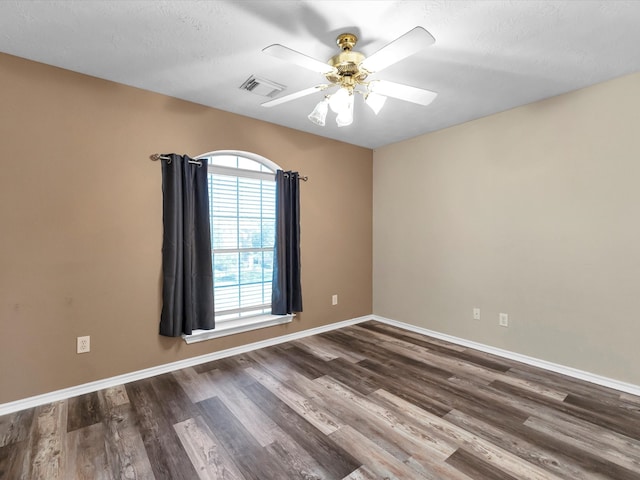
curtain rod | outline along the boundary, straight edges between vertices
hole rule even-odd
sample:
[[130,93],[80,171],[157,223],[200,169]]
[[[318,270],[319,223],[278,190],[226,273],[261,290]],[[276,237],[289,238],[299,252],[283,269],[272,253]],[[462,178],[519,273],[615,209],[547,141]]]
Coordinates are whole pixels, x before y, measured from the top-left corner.
[[[150,159],[154,161],[163,160],[167,160],[171,163],[171,158],[157,153],[153,153],[155,154],[150,155]],[[191,164],[195,164],[199,166],[203,163],[199,160],[189,160],[190,165]],[[308,181],[308,176],[299,176],[299,179],[303,181]],[[285,176],[289,176],[286,173]]]
[[[299,180],[306,181],[304,182],[308,181],[308,177],[306,176],[299,175]],[[286,177],[290,176],[286,173],[283,175]]]
[[[171,158],[157,153],[153,153],[155,154],[150,155],[150,159],[154,161],[163,160],[167,160],[170,165],[171,161]],[[192,160],[194,159],[188,161],[189,164],[194,164],[200,166],[202,166],[202,162],[199,160]]]

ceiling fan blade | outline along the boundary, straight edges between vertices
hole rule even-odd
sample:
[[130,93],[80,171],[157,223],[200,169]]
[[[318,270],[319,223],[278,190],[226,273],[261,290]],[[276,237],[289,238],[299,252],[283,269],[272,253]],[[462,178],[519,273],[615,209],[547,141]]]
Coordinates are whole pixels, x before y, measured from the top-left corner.
[[393,82],[381,80],[376,80],[369,83],[369,91],[386,96],[426,106],[430,104],[434,100],[438,93],[410,86]]
[[396,39],[368,57],[361,63],[361,67],[371,72],[378,72],[389,66],[414,54],[435,42],[434,37],[424,28],[418,26]]
[[271,107],[279,105],[311,94],[320,91],[325,90],[330,85],[322,84],[296,92],[266,102],[261,104],[261,106],[266,107]]
[[326,75],[327,74],[335,71],[336,69],[328,64],[320,61],[301,53],[279,44],[275,44],[264,48],[262,51],[277,58],[299,65],[312,71]]

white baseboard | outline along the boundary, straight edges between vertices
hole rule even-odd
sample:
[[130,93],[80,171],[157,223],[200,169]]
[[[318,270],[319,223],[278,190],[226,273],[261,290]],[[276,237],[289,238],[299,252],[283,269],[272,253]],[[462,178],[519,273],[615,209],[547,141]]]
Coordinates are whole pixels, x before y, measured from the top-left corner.
[[133,372],[64,389],[11,402],[0,404],[0,416],[22,410],[115,386],[189,367],[270,346],[372,320],[474,349],[523,363],[624,392],[640,396],[640,386],[628,383],[569,367],[456,337],[376,315],[368,315],[284,335],[244,345]]
[[280,336],[249,344],[223,350],[162,365],[75,386],[11,402],[0,404],[0,416],[18,411],[96,391],[139,380],[223,358],[290,341],[356,324],[364,321],[371,320],[372,316],[364,316]]
[[592,383],[635,395],[640,396],[640,386],[620,381],[588,372],[520,354],[456,337],[376,315],[372,315],[371,319],[417,333],[429,336],[463,346],[471,348],[505,358],[565,375]]

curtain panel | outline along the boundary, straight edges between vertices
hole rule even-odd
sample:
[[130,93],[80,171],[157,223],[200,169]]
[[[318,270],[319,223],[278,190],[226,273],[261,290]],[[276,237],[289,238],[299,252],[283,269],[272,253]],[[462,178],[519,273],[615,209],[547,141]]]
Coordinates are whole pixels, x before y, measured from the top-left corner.
[[272,313],[278,315],[290,314],[296,312],[302,312],[302,300],[300,254],[300,221],[299,176],[298,172],[285,172],[279,169],[276,173],[276,233],[274,253],[272,292]]
[[163,280],[162,295],[163,303],[159,330],[161,335],[173,337],[189,334],[196,329],[211,329],[215,328],[209,204],[206,163],[194,160],[185,155],[169,154],[169,160],[162,160],[163,220],[163,236],[162,259]]

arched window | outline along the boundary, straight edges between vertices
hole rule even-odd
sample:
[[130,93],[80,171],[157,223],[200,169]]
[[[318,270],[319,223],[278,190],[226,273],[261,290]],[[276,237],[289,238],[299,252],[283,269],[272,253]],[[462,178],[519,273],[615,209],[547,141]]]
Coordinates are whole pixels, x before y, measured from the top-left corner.
[[271,299],[273,264],[273,251],[275,235],[275,171],[280,168],[274,162],[255,154],[238,151],[215,151],[196,157],[208,164],[208,185],[210,208],[215,315],[217,326],[236,324],[243,319],[271,314]]

